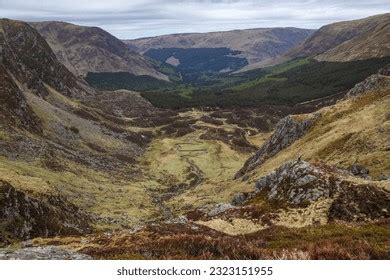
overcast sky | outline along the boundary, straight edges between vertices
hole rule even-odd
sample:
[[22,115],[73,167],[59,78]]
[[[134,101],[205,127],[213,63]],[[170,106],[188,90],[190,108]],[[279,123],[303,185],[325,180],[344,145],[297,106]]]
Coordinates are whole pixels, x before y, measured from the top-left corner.
[[174,33],[191,32],[203,32],[261,27],[288,26],[307,28],[318,28],[322,25],[337,21],[355,19],[390,11],[390,0],[355,0],[351,1],[347,0],[281,0],[277,1],[265,0],[160,0],[101,0],[95,1],[89,0],[66,0],[56,1],[34,0],[0,0],[0,18],[3,17],[28,21],[36,21],[59,20],[87,26],[98,26],[108,31],[121,39],[127,39]]

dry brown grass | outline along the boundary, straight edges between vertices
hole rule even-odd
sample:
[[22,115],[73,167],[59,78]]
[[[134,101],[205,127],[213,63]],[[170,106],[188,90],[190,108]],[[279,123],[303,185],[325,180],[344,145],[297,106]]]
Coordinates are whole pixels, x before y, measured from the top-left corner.
[[267,174],[288,160],[293,160],[299,157],[301,154],[303,159],[311,162],[322,161],[329,164],[347,168],[353,164],[359,163],[369,168],[370,174],[375,177],[381,174],[388,174],[390,171],[390,162],[386,159],[390,157],[390,152],[388,144],[390,141],[389,133],[390,129],[390,122],[386,118],[390,104],[389,91],[384,91],[380,92],[369,92],[362,96],[342,101],[333,106],[327,107],[320,110],[322,116],[312,129],[301,138],[291,145],[266,161],[263,165],[252,172],[250,177],[254,179]]
[[[127,232],[115,232],[111,234],[101,234],[86,237],[82,246],[77,247],[81,240],[67,240],[60,246],[76,249],[99,259],[247,259],[388,259],[390,255],[390,229],[388,220],[374,224],[366,224],[351,226],[334,224],[330,225],[304,227],[300,229],[290,229],[283,227],[273,227],[250,234],[245,235],[231,236],[201,226],[187,225],[160,225],[150,226],[138,232],[132,234]],[[36,245],[48,244],[54,241],[41,239]],[[62,244],[57,237],[56,245]]]

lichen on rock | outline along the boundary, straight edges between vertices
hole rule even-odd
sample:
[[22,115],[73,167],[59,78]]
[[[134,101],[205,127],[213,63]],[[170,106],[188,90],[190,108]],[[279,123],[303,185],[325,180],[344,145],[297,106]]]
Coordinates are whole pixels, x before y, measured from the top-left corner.
[[49,195],[42,196],[38,199],[22,191],[16,189],[7,182],[0,181],[0,233],[0,243],[6,243],[10,240],[23,240],[38,237],[46,237],[60,235],[74,235],[90,233],[91,229],[90,223],[91,219],[87,214],[61,196]]
[[297,116],[293,116],[289,115],[281,120],[279,122],[276,126],[275,131],[270,138],[252,157],[247,160],[242,168],[236,173],[235,178],[236,179],[244,175],[264,163],[268,159],[280,152],[282,150],[289,146],[306,133],[318,119],[321,116],[318,114],[313,114],[301,119]]

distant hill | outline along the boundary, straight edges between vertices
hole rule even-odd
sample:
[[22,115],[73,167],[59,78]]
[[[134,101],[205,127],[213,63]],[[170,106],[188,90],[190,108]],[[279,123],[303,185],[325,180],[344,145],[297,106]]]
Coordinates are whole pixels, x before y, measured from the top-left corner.
[[202,49],[209,48],[227,48],[232,50],[241,52],[240,57],[245,58],[249,64],[257,63],[261,62],[265,64],[270,60],[275,58],[286,52],[290,49],[296,46],[313,33],[313,30],[293,28],[260,28],[258,29],[237,30],[220,32],[200,33],[176,34],[130,40],[124,41],[130,48],[138,52],[143,53],[156,49],[185,48],[183,49],[198,48]]
[[85,27],[63,22],[36,22],[29,24],[33,27],[46,39],[60,61],[70,70],[79,76],[85,77],[90,72],[94,73],[109,72],[127,72],[134,75],[147,75],[159,79],[168,80],[167,76],[159,72],[139,54],[129,50],[125,44],[121,41],[107,32],[97,27]]

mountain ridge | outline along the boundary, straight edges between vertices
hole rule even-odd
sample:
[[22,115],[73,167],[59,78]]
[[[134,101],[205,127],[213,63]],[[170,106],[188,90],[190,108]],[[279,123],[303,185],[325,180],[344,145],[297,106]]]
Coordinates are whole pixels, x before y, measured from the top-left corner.
[[129,50],[121,41],[102,29],[97,27],[91,27],[81,26],[64,22],[47,21],[49,22],[30,22],[29,24],[39,32],[47,41],[56,54],[60,61],[71,71],[79,76],[86,76],[88,72],[127,72],[136,75],[148,75],[158,79],[167,80],[168,78],[163,74],[159,72],[140,55]]
[[289,51],[286,55],[287,58],[308,57],[313,57],[319,61],[346,61],[359,60],[376,57],[384,57],[390,55],[390,49],[389,45],[390,41],[390,13],[386,13],[365,18],[349,21],[336,22],[322,27],[310,36],[296,48]]
[[139,52],[143,53],[150,49],[157,48],[217,48],[224,47],[243,52],[241,56],[247,59],[249,64],[255,63],[261,61],[265,61],[283,53],[297,44],[313,32],[313,30],[290,27],[282,28],[260,28],[236,30],[216,32],[196,33],[182,33],[129,40],[123,40],[130,48]]
[[258,69],[268,65],[277,65],[292,59],[303,58],[311,58],[318,61],[335,62],[345,62],[385,57],[390,56],[390,39],[388,34],[390,33],[390,13],[375,15],[360,19],[330,23],[316,30],[298,45],[282,55],[268,61],[267,64],[259,63],[254,63],[243,68],[237,72],[243,72]]

